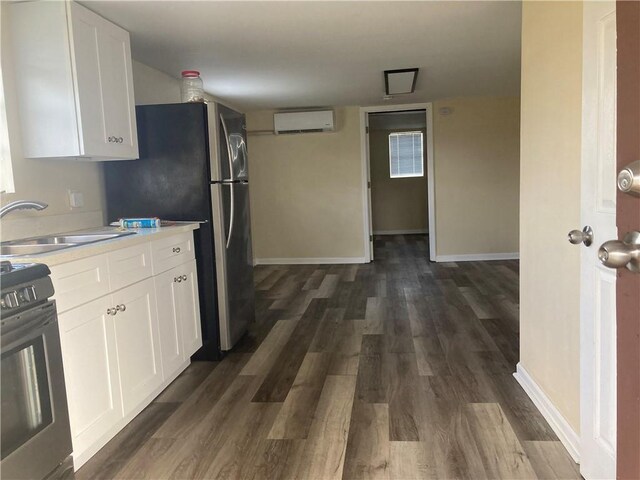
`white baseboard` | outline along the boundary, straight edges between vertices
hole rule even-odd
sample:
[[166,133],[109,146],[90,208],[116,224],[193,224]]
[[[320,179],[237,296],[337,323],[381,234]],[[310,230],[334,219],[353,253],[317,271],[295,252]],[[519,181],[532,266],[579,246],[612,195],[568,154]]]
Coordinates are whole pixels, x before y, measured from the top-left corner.
[[385,230],[373,231],[373,235],[392,235],[413,234],[427,234],[429,230],[425,229],[404,229],[402,230]]
[[361,264],[365,263],[365,257],[310,257],[306,258],[254,258],[254,265],[294,265],[317,264]]
[[518,362],[516,371],[513,375],[533,402],[543,416],[547,421],[575,462],[579,464],[580,458],[580,438],[567,421],[554,405],[537,383],[533,379],[522,365]]
[[435,260],[437,262],[453,262],[476,261],[508,260],[515,260],[519,259],[519,255],[518,251],[513,253],[498,253],[476,254],[448,255],[436,255]]

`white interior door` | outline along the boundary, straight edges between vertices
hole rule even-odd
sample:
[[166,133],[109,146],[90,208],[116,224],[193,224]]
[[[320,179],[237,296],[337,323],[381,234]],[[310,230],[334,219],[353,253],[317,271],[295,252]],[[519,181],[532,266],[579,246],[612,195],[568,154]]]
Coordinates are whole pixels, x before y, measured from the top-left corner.
[[595,233],[591,247],[581,246],[581,416],[581,472],[585,479],[615,479],[616,472],[616,271],[603,266],[597,258],[598,245],[609,239],[618,238],[616,224],[616,30],[615,1],[584,2],[583,72],[582,213],[583,225],[590,225]]

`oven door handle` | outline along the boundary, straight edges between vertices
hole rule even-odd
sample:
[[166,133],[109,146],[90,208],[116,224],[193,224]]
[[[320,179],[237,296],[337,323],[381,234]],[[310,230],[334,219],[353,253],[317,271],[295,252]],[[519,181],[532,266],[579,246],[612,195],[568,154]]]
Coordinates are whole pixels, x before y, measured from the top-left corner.
[[13,319],[3,319],[3,326],[1,350],[1,354],[27,343],[36,338],[40,337],[48,328],[56,326],[56,311],[54,302],[50,302],[31,312],[26,312],[15,317],[20,319],[15,326],[11,324]]

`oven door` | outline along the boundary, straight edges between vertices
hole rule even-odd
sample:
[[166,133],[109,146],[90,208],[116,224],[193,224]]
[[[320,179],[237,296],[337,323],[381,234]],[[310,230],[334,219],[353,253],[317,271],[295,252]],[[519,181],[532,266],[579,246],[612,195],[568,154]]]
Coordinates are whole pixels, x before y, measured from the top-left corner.
[[51,301],[25,311],[2,319],[0,376],[1,388],[1,460],[0,467],[4,478],[42,479],[67,457],[72,452],[62,361],[55,303]]

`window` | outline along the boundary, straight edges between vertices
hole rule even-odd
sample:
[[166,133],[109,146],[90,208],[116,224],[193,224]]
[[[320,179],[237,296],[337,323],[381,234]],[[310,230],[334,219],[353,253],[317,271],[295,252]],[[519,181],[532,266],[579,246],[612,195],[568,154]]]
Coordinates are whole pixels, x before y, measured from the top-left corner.
[[390,174],[390,178],[417,177],[424,176],[423,159],[423,136],[422,132],[402,132],[389,134],[389,152]]

